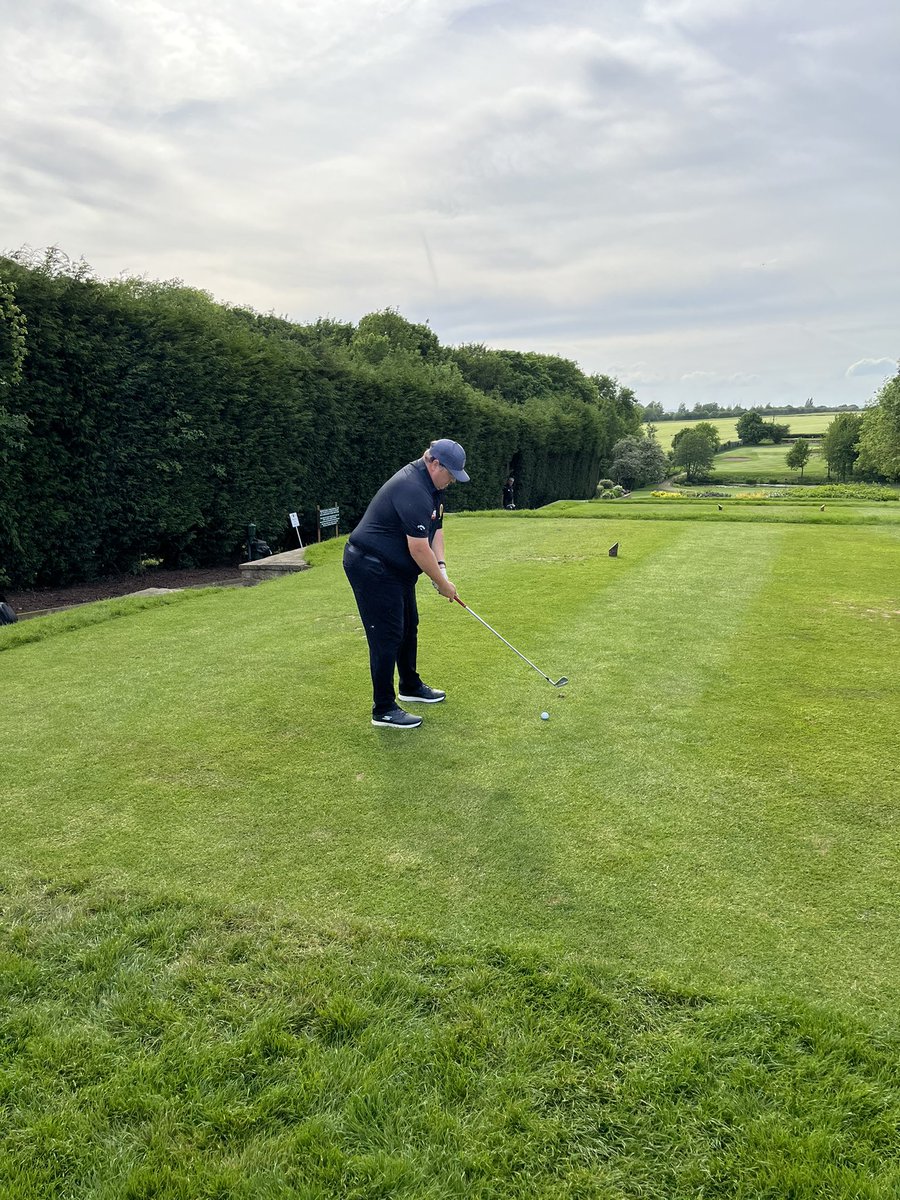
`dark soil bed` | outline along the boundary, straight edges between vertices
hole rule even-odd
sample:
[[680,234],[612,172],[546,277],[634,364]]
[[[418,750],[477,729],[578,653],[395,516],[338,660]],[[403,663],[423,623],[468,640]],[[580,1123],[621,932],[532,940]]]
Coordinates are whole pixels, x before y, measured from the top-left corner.
[[67,587],[16,591],[8,590],[4,593],[7,601],[18,615],[118,597],[151,588],[179,588],[213,586],[223,584],[235,585],[244,582],[237,566],[223,567],[176,570],[156,569],[137,574],[124,574],[112,576],[90,583]]

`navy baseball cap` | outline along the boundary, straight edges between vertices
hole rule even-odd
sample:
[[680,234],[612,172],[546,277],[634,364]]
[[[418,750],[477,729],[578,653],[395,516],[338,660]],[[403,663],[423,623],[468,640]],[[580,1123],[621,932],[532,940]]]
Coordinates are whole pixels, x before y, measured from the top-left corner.
[[433,442],[430,447],[430,454],[436,459],[449,471],[456,481],[463,482],[469,482],[470,478],[465,469],[466,454],[462,446],[453,440],[444,438]]

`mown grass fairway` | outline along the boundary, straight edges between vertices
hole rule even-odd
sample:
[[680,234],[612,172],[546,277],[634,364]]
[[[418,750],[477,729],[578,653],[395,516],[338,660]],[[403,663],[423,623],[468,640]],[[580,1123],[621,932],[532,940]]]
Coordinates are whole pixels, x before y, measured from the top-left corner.
[[[764,413],[764,420],[788,425],[792,434],[824,434],[837,412],[833,413],[812,413],[776,415],[770,416]],[[707,418],[691,418],[660,422],[655,425],[657,439],[665,450],[670,450],[674,436],[683,428],[691,428]],[[714,418],[706,421],[718,430],[721,442],[737,440],[736,424],[738,418]]]
[[[791,446],[783,443],[778,445],[742,446],[715,454],[712,465],[712,478],[717,481],[742,480],[746,479],[800,483],[800,470],[791,470],[786,463],[786,458]],[[813,443],[813,452],[804,469],[803,483],[824,483],[827,477],[827,463],[819,451],[817,443]]]
[[[704,985],[752,983],[887,1013],[900,999],[900,935],[894,898],[895,717],[897,694],[899,528],[630,521],[611,537],[606,522],[471,519],[451,521],[452,565],[464,599],[549,674],[568,674],[572,685],[558,694],[463,611],[420,587],[423,676],[449,689],[450,700],[425,710],[426,726],[416,735],[371,729],[365,644],[352,599],[334,551],[314,571],[257,589],[216,592],[12,650],[2,656],[7,704],[18,716],[16,738],[2,760],[5,869],[51,876],[90,874],[120,884],[156,885],[241,903],[270,903],[314,921],[353,918],[472,938],[528,943]],[[615,561],[605,552],[616,537],[623,545]]]
[[[366,647],[335,543],[322,547],[315,570],[258,588],[183,596],[168,604],[118,603],[104,622],[102,605],[0,633],[5,710],[16,717],[0,763],[7,1019],[0,1043],[34,1067],[27,1101],[0,1091],[13,1133],[0,1147],[11,1195],[117,1195],[122,1177],[138,1171],[131,1195],[478,1196],[894,1196],[898,1181],[897,1014],[900,1003],[896,735],[900,677],[900,526],[890,504],[805,510],[729,508],[679,520],[661,504],[582,509],[603,519],[449,518],[447,560],[464,599],[549,674],[572,679],[558,694],[463,611],[420,584],[422,677],[450,693],[412,734],[371,729]],[[55,1176],[42,1186],[29,1145],[46,1150],[62,1121],[77,1174],[98,1188],[66,1193]],[[119,1112],[126,1130],[109,1167],[107,1125]],[[154,1148],[155,1174],[140,1183],[140,1149]],[[316,1166],[300,1181],[284,1165],[304,1155]],[[319,979],[296,970],[314,948]],[[289,1090],[310,1069],[302,1098]],[[430,1085],[441,1093],[425,1115]]]

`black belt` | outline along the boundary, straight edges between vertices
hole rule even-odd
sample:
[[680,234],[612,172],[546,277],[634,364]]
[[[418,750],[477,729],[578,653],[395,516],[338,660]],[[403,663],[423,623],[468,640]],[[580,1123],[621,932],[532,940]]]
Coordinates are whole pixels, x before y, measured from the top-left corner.
[[355,553],[360,557],[369,559],[383,564],[388,565],[382,557],[368,549],[364,549],[349,540],[347,544],[347,549]]

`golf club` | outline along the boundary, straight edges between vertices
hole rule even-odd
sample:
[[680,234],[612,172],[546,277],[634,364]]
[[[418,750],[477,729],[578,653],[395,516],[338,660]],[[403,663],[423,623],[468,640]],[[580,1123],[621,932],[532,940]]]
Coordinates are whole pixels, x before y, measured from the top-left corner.
[[554,687],[563,687],[569,683],[568,677],[562,677],[557,680],[553,680],[543,672],[532,662],[519,651],[482,618],[457,595],[454,600],[459,604],[504,643]]

